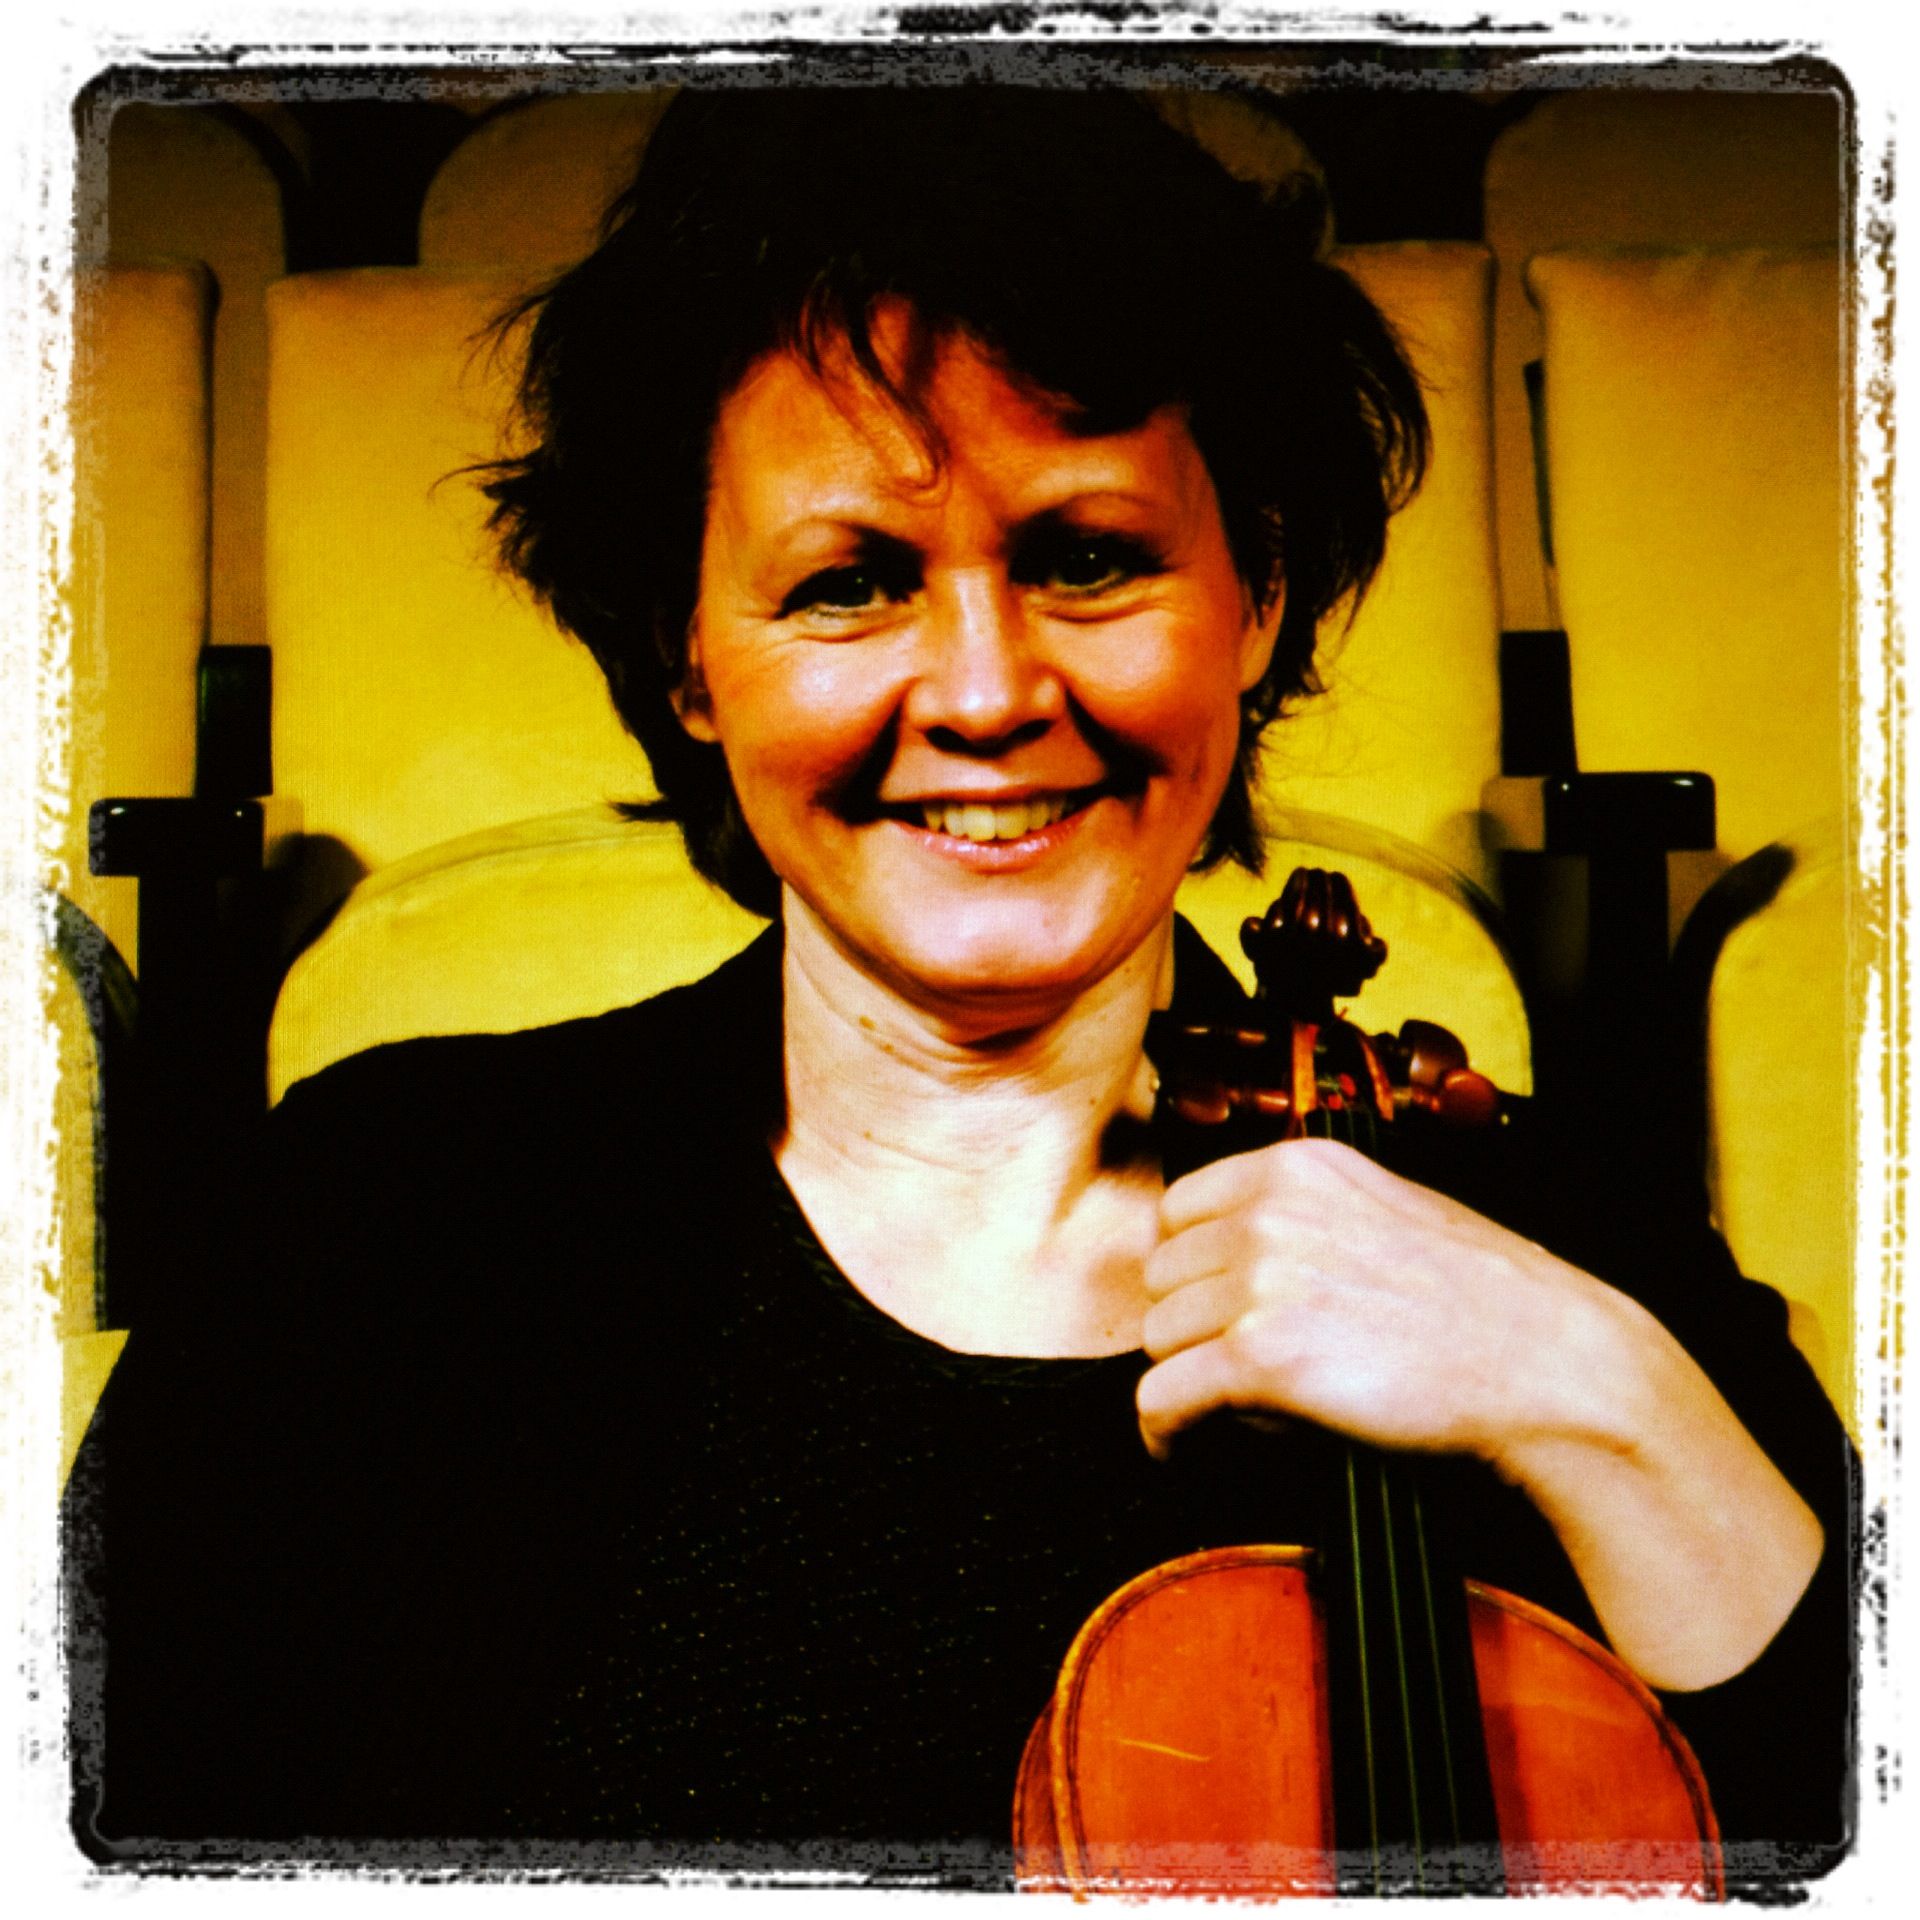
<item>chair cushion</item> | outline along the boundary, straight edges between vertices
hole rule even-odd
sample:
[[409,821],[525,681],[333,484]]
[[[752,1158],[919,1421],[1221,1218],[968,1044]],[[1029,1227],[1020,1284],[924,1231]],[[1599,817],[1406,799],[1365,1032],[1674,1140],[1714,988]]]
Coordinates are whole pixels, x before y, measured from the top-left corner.
[[[700,977],[748,941],[763,924],[692,873],[675,829],[590,808],[475,834],[396,863],[365,882],[288,974],[275,1014],[268,1055],[271,1096],[335,1060],[387,1041],[425,1034],[516,1030],[605,1011]],[[1362,907],[1397,957],[1367,993],[1362,1017],[1371,1030],[1419,1015],[1459,1031],[1477,1065],[1516,1093],[1529,1087],[1526,1021],[1517,990],[1473,890],[1418,851],[1337,823],[1293,815],[1276,841],[1266,881],[1231,868],[1188,882],[1179,903],[1250,987],[1253,978],[1237,942],[1241,918],[1264,910],[1294,863],[1341,867],[1354,880]]]
[[748,942],[764,923],[694,874],[674,827],[625,820],[603,805],[466,835],[388,866],[359,886],[321,937],[294,963],[280,992],[269,1039],[269,1092],[274,1101],[295,1081],[340,1058],[386,1042],[427,1034],[519,1030],[606,1011],[701,977]]
[[133,962],[136,884],[130,879],[96,880],[87,870],[87,812],[92,801],[106,796],[179,796],[193,791],[197,662],[208,611],[208,344],[214,290],[203,267],[175,262],[97,269],[81,274],[76,291],[77,352],[73,409],[76,470],[72,603],[70,794],[63,845],[65,890]]
[[209,635],[215,643],[254,644],[264,639],[262,529],[267,370],[266,287],[286,272],[285,219],[280,181],[264,153],[279,144],[262,121],[233,121],[205,107],[123,101],[114,111],[107,146],[108,259],[117,265],[167,255],[205,261],[218,287],[218,312],[212,335],[212,378],[218,403],[212,411]]
[[124,1330],[107,1330],[70,1335],[60,1342],[61,1388],[58,1488],[63,1491],[95,1409],[130,1335]]
[[1484,236],[1498,263],[1493,340],[1495,459],[1504,626],[1529,629],[1553,624],[1536,507],[1532,429],[1522,369],[1543,351],[1539,320],[1526,297],[1523,273],[1530,258],[1549,249],[1610,244],[1722,247],[1834,245],[1842,235],[1845,123],[1838,90],[1796,92],[1775,84],[1749,90],[1591,87],[1583,84],[1550,96],[1499,135],[1489,152],[1484,189]]
[[374,269],[294,277],[273,288],[269,301],[272,357],[268,521],[269,616],[274,650],[275,788],[301,805],[305,833],[335,839],[365,869],[472,831],[588,803],[650,796],[653,787],[643,754],[618,723],[598,667],[492,567],[479,487],[462,469],[500,454],[513,356],[490,351],[479,336],[519,286],[503,276]]
[[1395,324],[1427,390],[1434,448],[1429,480],[1415,501],[1391,523],[1385,565],[1349,632],[1335,619],[1322,631],[1321,676],[1327,691],[1275,725],[1268,734],[1263,788],[1273,803],[1364,822],[1413,843],[1491,889],[1494,871],[1477,825],[1482,787],[1499,769],[1498,604],[1491,516],[1487,369],[1490,259],[1482,248],[1454,243],[1398,243],[1343,249],[1335,257]]
[[1736,860],[1810,820],[1842,812],[1848,791],[1844,673],[1850,584],[1848,431],[1839,262],[1833,251],[1577,251],[1542,255],[1528,274],[1546,329],[1547,427],[1561,605],[1570,640],[1580,764],[1594,771],[1654,768],[1704,770],[1717,781],[1721,848]]
[[[1828,823],[1729,872],[1703,910],[1757,891],[1763,898],[1727,934],[1712,975],[1708,1004],[1709,1177],[1718,1224],[1743,1270],[1779,1289],[1789,1300],[1793,1335],[1843,1414],[1854,1409],[1853,1181],[1858,1160],[1852,1091],[1859,1060],[1859,1023],[1847,1015],[1865,999],[1850,988],[1848,945],[1849,878],[1838,823]],[[1779,867],[1787,876],[1768,900]]]
[[507,104],[484,117],[447,157],[429,185],[421,213],[418,258],[427,267],[527,268],[545,273],[572,264],[592,249],[605,208],[632,177],[647,140],[676,88],[560,94]]

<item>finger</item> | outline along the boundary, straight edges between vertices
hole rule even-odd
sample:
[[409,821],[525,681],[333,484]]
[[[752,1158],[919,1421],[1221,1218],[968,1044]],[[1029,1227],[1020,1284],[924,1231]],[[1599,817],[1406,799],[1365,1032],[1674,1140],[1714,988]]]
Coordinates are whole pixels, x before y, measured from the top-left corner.
[[1150,1298],[1157,1301],[1181,1288],[1215,1274],[1233,1271],[1243,1263],[1243,1231],[1238,1220],[1227,1218],[1208,1219],[1161,1240],[1149,1255],[1143,1270],[1143,1283]]
[[1297,1185],[1323,1193],[1343,1192],[1379,1202],[1414,1216],[1439,1197],[1430,1190],[1391,1171],[1371,1156],[1343,1142],[1318,1137],[1287,1143],[1290,1156],[1286,1168]]
[[1383,1202],[1407,1218],[1423,1218],[1439,1197],[1387,1171],[1358,1150],[1343,1143],[1315,1138],[1284,1142],[1215,1161],[1174,1182],[1162,1196],[1161,1215],[1163,1234],[1171,1235],[1200,1222],[1235,1212],[1257,1197],[1271,1206],[1297,1206],[1312,1216],[1357,1200]]
[[1220,1273],[1179,1288],[1148,1311],[1142,1323],[1142,1345],[1151,1357],[1158,1361],[1221,1333],[1236,1316],[1245,1302],[1245,1289],[1236,1275]]
[[1154,1365],[1142,1377],[1135,1396],[1140,1428],[1148,1452],[1158,1459],[1167,1458],[1173,1436],[1205,1416],[1226,1406],[1247,1406],[1266,1412],[1286,1412],[1249,1391],[1243,1369],[1229,1354],[1225,1340],[1214,1338],[1189,1347]]
[[1273,1177],[1272,1162],[1279,1149],[1264,1148],[1214,1161],[1174,1181],[1166,1190],[1161,1203],[1161,1224],[1165,1236],[1180,1232],[1206,1221],[1236,1212],[1254,1195],[1267,1189]]

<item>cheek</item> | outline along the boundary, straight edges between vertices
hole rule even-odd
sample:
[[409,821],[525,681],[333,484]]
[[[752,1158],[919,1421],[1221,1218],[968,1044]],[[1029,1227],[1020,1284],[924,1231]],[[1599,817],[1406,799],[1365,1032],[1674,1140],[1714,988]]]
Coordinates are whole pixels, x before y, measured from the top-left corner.
[[886,681],[855,660],[853,647],[789,652],[720,647],[706,664],[706,683],[713,716],[734,782],[750,815],[760,803],[801,803],[846,783],[867,760],[889,722],[898,698]]
[[1231,756],[1238,739],[1240,690],[1234,637],[1213,621],[1197,620],[1156,627],[1135,637],[1135,644],[1110,645],[1100,651],[1097,668],[1083,680],[1083,701],[1093,718],[1118,736],[1149,750],[1169,773],[1204,783],[1216,766]]

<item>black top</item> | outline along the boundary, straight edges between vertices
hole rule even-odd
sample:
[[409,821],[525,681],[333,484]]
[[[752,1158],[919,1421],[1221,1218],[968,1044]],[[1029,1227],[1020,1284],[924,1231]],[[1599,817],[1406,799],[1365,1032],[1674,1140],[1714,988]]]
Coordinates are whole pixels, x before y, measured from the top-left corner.
[[[778,934],[770,934],[704,982],[602,1017],[520,1034],[412,1041],[353,1058],[292,1089],[271,1123],[250,1207],[199,1299],[132,1336],[73,1476],[77,1831],[97,1858],[207,1857],[209,1840],[318,1859],[384,1841],[415,1861],[472,1840],[486,1856],[764,1867],[822,1867],[1003,1886],[1019,1752],[1076,1628],[1115,1587],[1161,1560],[1210,1545],[1312,1537],[1304,1449],[1213,1421],[1156,1466],[1140,1447],[1132,1399],[1145,1357],[1031,1362],[949,1353],[878,1313],[838,1274],[779,1178],[766,1145],[781,1103]],[[1847,1768],[1849,1455],[1836,1419],[1789,1342],[1778,1296],[1738,1279],[1717,1239],[1589,1205],[1570,1156],[1522,1126],[1425,1174],[1634,1293],[1672,1326],[1829,1527],[1823,1573],[1774,1646],[1734,1682],[1667,1702],[1701,1757],[1729,1840],[1837,1841]],[[1447,1467],[1464,1568],[1598,1631],[1569,1566],[1529,1502],[1482,1468]],[[1182,1012],[1238,998],[1230,976],[1184,927],[1177,968]]]

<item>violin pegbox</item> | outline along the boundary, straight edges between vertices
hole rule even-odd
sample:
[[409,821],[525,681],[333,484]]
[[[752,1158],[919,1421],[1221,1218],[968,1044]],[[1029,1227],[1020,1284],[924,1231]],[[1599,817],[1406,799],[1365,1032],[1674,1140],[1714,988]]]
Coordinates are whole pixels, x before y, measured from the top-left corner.
[[[1258,1000],[1269,1017],[1308,1022],[1329,1033],[1345,1024],[1333,1009],[1334,998],[1351,998],[1381,969],[1389,948],[1360,911],[1352,886],[1342,873],[1297,867],[1265,917],[1244,922],[1241,942],[1257,972]],[[1416,1112],[1450,1127],[1475,1128],[1493,1124],[1499,1118],[1501,1095],[1491,1081],[1471,1068],[1464,1044],[1447,1029],[1427,1020],[1408,1020],[1396,1035],[1380,1033],[1360,1041],[1375,1083],[1391,1089],[1380,1105],[1380,1118]]]
[[1295,869],[1265,915],[1245,920],[1240,937],[1258,980],[1250,1022],[1236,1025],[1174,1028],[1159,1014],[1149,1025],[1148,1050],[1161,1074],[1163,1106],[1181,1121],[1211,1129],[1231,1124],[1210,1151],[1238,1151],[1325,1127],[1358,1143],[1361,1129],[1409,1116],[1453,1128],[1480,1128],[1499,1121],[1502,1097],[1493,1083],[1470,1066],[1463,1042],[1433,1021],[1408,1020],[1396,1034],[1367,1034],[1336,1011],[1334,1001],[1353,998],[1383,967],[1389,947],[1360,910],[1351,882],[1340,872],[1304,867]]
[[1391,1120],[1396,1104],[1386,1076],[1368,1052],[1364,1037],[1334,1012],[1334,996],[1350,997],[1380,969],[1388,951],[1359,910],[1351,884],[1342,873],[1299,867],[1263,917],[1250,917],[1242,925],[1241,942],[1256,971],[1257,989],[1249,1024],[1175,1027],[1157,1013],[1148,1027],[1147,1049],[1161,1075],[1161,1103],[1176,1119],[1198,1127],[1230,1129],[1213,1142],[1208,1157],[1299,1136],[1315,1108],[1355,1104]]
[[1368,1035],[1334,1010],[1335,998],[1351,998],[1381,969],[1389,949],[1364,916],[1345,874],[1298,867],[1265,915],[1246,919],[1240,936],[1258,980],[1250,1020],[1232,1025],[1178,1026],[1160,1012],[1149,1021],[1146,1049],[1160,1075],[1161,1112],[1211,1136],[1205,1143],[1167,1131],[1161,1152],[1169,1179],[1211,1158],[1321,1131],[1376,1152],[1385,1145],[1377,1127],[1407,1116],[1452,1127],[1482,1127],[1498,1120],[1502,1098],[1492,1082],[1471,1068],[1463,1043],[1445,1028],[1420,1019],[1404,1022],[1398,1034]]

